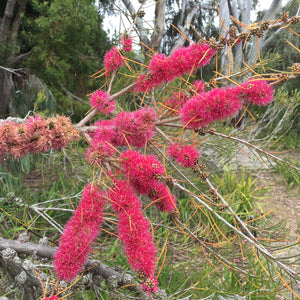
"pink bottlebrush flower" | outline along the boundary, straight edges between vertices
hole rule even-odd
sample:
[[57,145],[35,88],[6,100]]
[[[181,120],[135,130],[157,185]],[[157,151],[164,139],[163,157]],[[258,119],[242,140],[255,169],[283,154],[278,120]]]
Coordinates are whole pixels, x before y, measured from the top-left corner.
[[94,126],[97,126],[97,129],[93,132],[90,133],[90,136],[95,140],[98,142],[101,141],[107,141],[108,143],[112,143],[113,138],[114,140],[115,132],[115,125],[114,120],[110,120],[104,120],[98,121],[94,123]]
[[202,80],[198,80],[194,82],[194,88],[196,93],[198,93],[205,92],[206,88]]
[[153,87],[160,85],[163,82],[168,82],[174,79],[175,77],[173,73],[170,65],[171,61],[163,54],[154,54],[151,59],[150,61],[149,68],[152,75],[152,81]]
[[105,201],[104,193],[95,186],[88,184],[83,191],[81,201],[73,216],[66,225],[60,240],[59,246],[54,256],[54,267],[58,278],[66,281],[70,281],[76,277],[78,273],[83,267],[88,257],[91,248],[91,244],[98,235],[103,219],[103,211],[106,200]]
[[240,109],[242,104],[241,99],[238,94],[236,89],[228,87],[229,88],[217,88],[213,89],[208,92],[204,92],[199,94],[195,96],[186,103],[182,108],[180,112],[181,113],[182,121],[188,128],[196,129],[201,127],[205,127],[209,124],[217,120],[220,120],[233,115]]
[[168,155],[177,162],[184,167],[194,167],[197,163],[200,157],[200,153],[198,151],[194,146],[188,145],[181,146],[180,144],[174,143],[169,146],[167,150]]
[[151,192],[149,196],[157,207],[162,211],[172,212],[172,211],[176,210],[177,204],[177,202],[175,196],[171,194],[170,190],[169,189],[164,183],[156,181],[152,186],[152,188]]
[[136,82],[134,89],[135,92],[145,92],[150,91],[154,88],[153,81],[153,77],[151,73],[144,74],[142,73],[140,74],[139,74],[137,79]]
[[113,157],[116,151],[113,147],[113,146],[108,143],[105,141],[92,141],[92,143],[85,153],[85,156],[88,161],[91,165],[95,165],[100,166],[106,161],[109,161],[110,158]]
[[175,76],[181,76],[185,73],[189,73],[198,68],[207,65],[215,54],[216,50],[211,49],[208,44],[202,44],[193,44],[184,49],[184,47],[177,49],[171,54],[170,59],[172,61],[171,65]]
[[128,144],[137,147],[144,147],[147,142],[153,137],[154,133],[155,125],[157,117],[155,111],[151,108],[143,108],[134,112],[122,112],[117,115],[114,120],[115,128],[114,127],[115,133],[114,138],[112,141],[113,144],[117,146],[127,146]]
[[181,109],[180,110],[181,119],[187,128],[197,129],[202,127],[203,128],[214,121],[209,110],[209,100],[204,93],[195,96],[185,103]]
[[44,300],[58,300],[58,297],[54,295],[50,297],[45,297]]
[[128,262],[133,269],[139,272],[143,272],[146,277],[151,277],[153,274],[155,266],[156,254],[156,249],[152,239],[152,236],[150,232],[150,225],[147,219],[143,215],[141,208],[141,204],[134,192],[128,185],[127,181],[115,181],[114,185],[108,193],[108,197],[111,203],[112,209],[118,213],[119,221],[118,227],[119,235],[124,247],[124,251],[127,257]]
[[125,173],[128,177],[129,182],[134,188],[138,193],[146,195],[150,194],[153,185],[157,181],[157,177],[164,174],[164,167],[156,157],[152,155],[143,155],[137,151],[131,150],[127,150],[129,151],[124,151],[120,157],[122,159],[121,163]]
[[119,52],[117,48],[117,47],[113,46],[110,51],[106,52],[105,56],[104,57],[104,63],[106,71],[106,76],[108,76],[113,72],[119,69],[124,63],[122,57]]
[[145,281],[143,283],[143,289],[147,294],[156,293],[157,293],[159,289],[158,286],[158,282],[154,276],[152,276],[145,279]]
[[127,35],[122,35],[121,37],[121,41],[122,49],[126,52],[130,52],[132,49],[132,37]]
[[241,84],[242,88],[240,91],[241,96],[247,101],[256,105],[259,105],[264,106],[273,101],[274,97],[274,92],[273,87],[264,80],[249,80],[245,83]]
[[91,95],[90,100],[91,106],[96,109],[97,112],[100,112],[104,114],[104,115],[108,115],[109,113],[113,113],[113,112],[115,108],[115,101],[110,99],[109,95],[105,92],[101,90],[97,90]]
[[209,100],[209,104],[208,109],[210,112],[213,120],[221,120],[228,117],[233,116],[236,112],[240,110],[242,106],[242,102],[236,89],[237,88],[226,87],[228,88],[215,88],[211,90],[206,94]]
[[190,66],[194,65],[197,68],[202,67],[208,64],[212,58],[216,53],[216,50],[212,49],[211,49],[209,45],[204,43],[200,43],[198,44],[194,44],[190,46]]

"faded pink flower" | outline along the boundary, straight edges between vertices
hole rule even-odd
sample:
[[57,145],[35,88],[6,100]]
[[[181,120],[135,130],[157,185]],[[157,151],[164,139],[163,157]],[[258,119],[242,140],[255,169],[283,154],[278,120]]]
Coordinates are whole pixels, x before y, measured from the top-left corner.
[[110,99],[110,96],[105,92],[101,90],[97,90],[91,95],[90,100],[91,106],[96,109],[97,112],[100,112],[104,114],[104,115],[108,115],[109,113],[113,113],[113,112],[115,108],[115,101]]

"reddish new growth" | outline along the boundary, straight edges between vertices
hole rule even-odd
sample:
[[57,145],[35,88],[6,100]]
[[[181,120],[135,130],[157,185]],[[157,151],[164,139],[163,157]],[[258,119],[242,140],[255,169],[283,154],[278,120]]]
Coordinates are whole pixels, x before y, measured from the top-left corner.
[[108,76],[113,72],[119,69],[124,63],[122,57],[119,52],[117,48],[118,47],[112,47],[110,51],[106,52],[104,59],[105,70],[106,76]]
[[164,82],[168,82],[187,73],[192,72],[201,66],[207,65],[216,52],[216,50],[211,49],[208,44],[193,44],[188,47],[182,47],[176,50],[168,58],[163,54],[155,54],[150,61],[148,74],[143,74],[139,75],[135,89],[137,92],[150,90]]
[[97,112],[101,112],[102,114],[107,115],[110,113],[114,113],[113,112],[115,108],[115,101],[110,99],[109,95],[105,92],[101,90],[97,90],[91,95],[90,100],[91,106],[96,109]]
[[[153,275],[155,267],[156,253],[156,249],[150,231],[150,225],[147,219],[143,215],[140,201],[132,189],[128,186],[128,182],[124,181],[115,181],[114,186],[109,192],[108,194],[113,210],[118,214],[119,220],[118,228],[119,236],[123,244],[126,256],[131,267],[138,272],[144,274],[146,278],[154,278]],[[157,291],[157,281],[154,281],[155,285],[152,289],[152,291]]]
[[241,84],[242,88],[239,90],[241,97],[242,97],[247,101],[256,105],[260,105],[264,106],[273,101],[274,97],[274,91],[271,85],[268,84],[267,81],[263,80],[249,80],[245,83]]
[[132,40],[131,36],[126,35],[122,35],[121,37],[121,41],[122,49],[123,50],[126,52],[130,52],[132,49]]
[[150,195],[152,187],[155,183],[157,181],[157,177],[164,174],[164,168],[162,164],[158,160],[155,156],[151,155],[143,155],[135,150],[129,150],[122,153],[121,157],[122,161],[121,162],[125,173],[128,177],[130,183],[138,193],[146,195]]
[[197,95],[192,98],[184,105],[180,111],[181,117],[183,122],[187,128],[197,129],[203,127],[205,127],[209,124],[217,120],[221,120],[234,114],[239,111],[242,105],[242,102],[237,89],[228,87],[229,88],[217,88],[213,89],[208,92],[204,92]]
[[198,162],[200,157],[200,153],[198,151],[194,146],[190,145],[186,145],[182,146],[178,143],[174,143],[169,146],[167,150],[168,155],[177,162],[184,167],[194,167]]
[[73,126],[71,122],[67,117],[61,116],[45,119],[36,116],[30,118],[23,123],[5,122],[0,127],[0,157],[9,157],[20,158],[25,156],[29,153],[38,153],[47,151],[50,149],[56,150],[64,147],[69,143],[79,137],[78,131]]
[[99,233],[100,227],[103,221],[103,209],[106,201],[104,197],[104,193],[95,186],[89,184],[84,188],[81,201],[72,218],[68,222],[61,237],[59,246],[54,256],[54,262],[53,262],[56,273],[59,279],[67,281],[70,281],[75,278],[84,265],[88,257],[91,248],[91,244],[95,239]]

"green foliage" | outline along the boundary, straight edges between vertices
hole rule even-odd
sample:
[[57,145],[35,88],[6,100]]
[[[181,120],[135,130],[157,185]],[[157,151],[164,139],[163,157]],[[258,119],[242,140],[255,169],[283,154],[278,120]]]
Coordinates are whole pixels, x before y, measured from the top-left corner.
[[32,74],[27,80],[23,82],[21,87],[18,90],[14,85],[12,93],[12,101],[10,104],[11,114],[17,116],[21,117],[25,117],[29,111],[34,111],[37,113],[42,114],[48,116],[56,113],[56,101],[51,91],[43,81],[37,77]]
[[[82,110],[82,105],[77,106],[77,102],[71,101],[65,101],[65,95],[64,88],[76,95],[83,98],[94,87],[90,75],[97,71],[101,68],[101,59],[109,45],[106,38],[106,34],[102,29],[102,19],[99,15],[93,1],[77,1],[73,0],[61,1],[55,0],[48,2],[42,2],[37,0],[32,2],[32,8],[34,12],[34,17],[24,18],[23,30],[20,35],[20,42],[24,48],[32,48],[32,52],[30,58],[27,63],[27,66],[50,87],[57,101],[57,111],[60,113],[70,114],[78,108]],[[88,109],[85,105],[84,110]]]

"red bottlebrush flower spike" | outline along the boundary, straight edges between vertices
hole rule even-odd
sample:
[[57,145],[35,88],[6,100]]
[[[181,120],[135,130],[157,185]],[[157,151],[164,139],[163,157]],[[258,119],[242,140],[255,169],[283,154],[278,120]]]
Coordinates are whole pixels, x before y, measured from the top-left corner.
[[95,186],[89,184],[84,188],[81,201],[73,216],[66,225],[60,240],[59,246],[54,256],[54,267],[58,278],[66,281],[70,281],[76,277],[78,273],[83,267],[88,257],[88,253],[90,252],[91,244],[98,235],[103,219],[103,211],[105,203],[104,193]]
[[126,35],[122,35],[121,37],[121,41],[122,49],[126,52],[130,52],[132,49],[132,38],[130,36]]
[[141,204],[134,192],[128,185],[127,181],[115,181],[114,186],[109,192],[107,197],[110,199],[113,210],[117,212],[119,217],[119,222],[118,226],[119,236],[122,241],[128,262],[132,268],[138,272],[142,272],[147,277],[153,276],[155,266],[156,254],[156,249],[152,239],[152,236],[150,232],[150,225],[147,219],[143,215],[141,208]]
[[157,180],[157,176],[164,174],[164,168],[162,164],[158,160],[155,156],[151,155],[143,155],[137,151],[131,150],[123,152],[120,158],[122,159],[122,165],[125,173],[128,177],[130,183],[138,193],[146,195],[150,194],[153,186]]
[[152,75],[152,87],[155,87],[159,85],[163,82],[168,82],[174,79],[175,78],[172,72],[171,65],[170,67],[171,61],[163,54],[154,54],[151,60],[150,61],[149,68]]
[[108,115],[109,113],[113,113],[113,112],[115,108],[115,101],[110,99],[109,95],[105,92],[101,90],[97,90],[91,95],[90,102],[92,107],[96,109],[97,112],[100,112],[104,114],[104,115]]
[[273,87],[264,80],[256,80],[252,81],[250,80],[245,83],[241,84],[242,88],[239,91],[242,97],[247,101],[256,105],[264,106],[273,101],[274,97],[274,92]]
[[184,105],[180,111],[182,120],[186,127],[194,129],[205,127],[209,124],[217,120],[220,120],[233,115],[241,108],[242,103],[239,94],[235,88],[215,88],[215,89],[205,92],[199,94],[195,96],[191,99]]
[[106,141],[110,143],[111,143],[115,136],[115,125],[114,120],[102,120],[97,122],[96,123],[95,121],[94,126],[97,126],[97,129],[93,132],[90,133],[90,136],[95,140],[98,142],[101,141]]
[[114,120],[115,127],[114,128],[114,138],[112,141],[114,145],[119,146],[127,146],[128,144],[137,147],[144,147],[147,142],[151,139],[154,134],[155,124],[157,119],[156,114],[154,110],[150,108],[143,108],[134,112],[122,112],[118,114]]
[[108,76],[113,72],[119,69],[124,63],[121,55],[120,55],[118,50],[117,47],[112,47],[110,51],[106,52],[105,56],[104,57],[104,63],[106,71],[106,76]]
[[151,201],[155,201],[155,205],[162,211],[164,211],[171,212],[175,210],[177,206],[177,202],[175,196],[171,194],[168,187],[164,184],[160,182],[157,181],[157,182],[153,184],[151,192],[148,196],[153,200]]
[[193,167],[197,164],[200,157],[200,154],[197,149],[193,146],[189,145],[185,145],[181,147],[180,144],[174,143],[169,146],[167,150],[168,155],[177,162],[184,167]]

